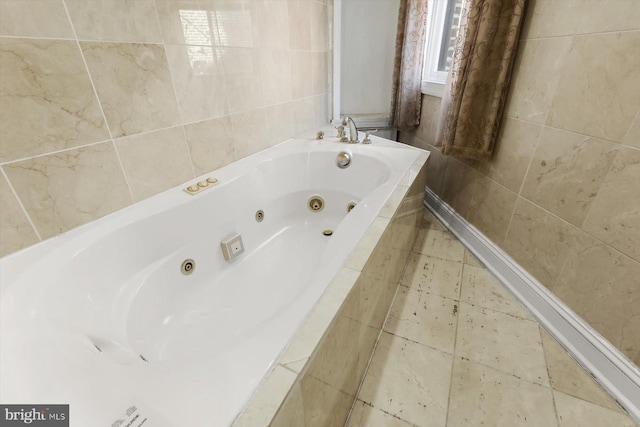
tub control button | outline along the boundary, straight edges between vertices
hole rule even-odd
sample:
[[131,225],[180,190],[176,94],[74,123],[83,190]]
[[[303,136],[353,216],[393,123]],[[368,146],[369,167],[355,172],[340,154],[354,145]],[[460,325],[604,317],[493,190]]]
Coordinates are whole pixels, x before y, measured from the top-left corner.
[[206,182],[211,183],[209,184],[214,184],[218,182],[219,181],[215,178],[210,177],[206,179]]
[[206,181],[201,181],[197,183],[198,188],[199,187],[202,187],[203,188],[208,186],[210,184]]
[[187,190],[191,192],[194,192],[199,191],[200,188],[199,187],[195,185],[190,185],[192,186],[187,187]]

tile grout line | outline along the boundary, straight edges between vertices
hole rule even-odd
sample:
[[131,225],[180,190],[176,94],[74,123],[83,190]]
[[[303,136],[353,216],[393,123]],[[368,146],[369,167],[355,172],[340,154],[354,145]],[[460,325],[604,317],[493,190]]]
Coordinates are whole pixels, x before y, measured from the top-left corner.
[[559,427],[560,423],[559,414],[558,414],[554,391],[551,381],[551,376],[549,370],[549,365],[547,361],[547,357],[543,340],[541,326],[538,322],[538,333],[540,337],[540,341],[546,370],[549,384],[549,389],[551,394],[554,411],[555,416],[556,420],[556,423]]
[[456,325],[455,330],[453,351],[451,365],[451,371],[449,383],[449,390],[447,402],[447,408],[445,420],[445,427],[449,424],[449,418],[451,401],[453,393],[452,389],[454,378],[454,369],[456,358],[456,353],[458,337],[458,333],[460,320],[460,316],[462,305],[461,299],[462,295],[463,279],[465,266],[464,259],[464,254],[461,268],[460,273],[460,285],[458,297],[458,307],[456,319]]
[[129,192],[132,203],[136,201],[128,178],[123,166],[122,161],[111,130],[99,96],[83,51],[78,38],[77,33],[66,3],[66,0],[63,0],[62,2],[74,36],[76,44],[92,87],[95,98],[103,118],[105,126],[109,135],[119,165]]
[[[25,215],[36,235],[39,241],[43,241],[43,240],[39,232],[31,218],[31,217],[23,204],[14,187],[4,169],[0,164],[0,172],[7,182],[12,193],[16,199],[20,207]],[[18,251],[13,251],[16,252]]]
[[584,33],[577,33],[560,35],[525,38],[521,39],[521,41],[538,40],[545,40],[561,38],[570,37],[579,37],[594,36],[611,34],[639,32],[640,30],[636,29],[628,29],[626,30],[620,30],[600,31]]
[[89,147],[100,144],[112,142],[112,139],[107,139],[99,141],[88,143],[62,149],[49,152],[28,157],[21,158],[0,163],[0,166],[9,165],[21,162],[58,154],[75,150]]

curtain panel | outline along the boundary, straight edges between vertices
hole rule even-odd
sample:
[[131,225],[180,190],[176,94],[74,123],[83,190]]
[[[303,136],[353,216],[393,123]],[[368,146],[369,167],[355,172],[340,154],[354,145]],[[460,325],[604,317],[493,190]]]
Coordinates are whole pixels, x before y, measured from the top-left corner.
[[391,114],[391,125],[399,129],[403,129],[418,126],[420,122],[421,104],[421,86],[426,35],[427,11],[427,0],[400,0],[400,4],[396,39],[395,56],[393,76]]
[[438,129],[437,140],[444,154],[455,155],[472,159],[483,160],[490,158],[496,142],[518,44],[519,34],[525,7],[525,0],[466,0],[462,12],[460,25],[451,67],[441,108],[441,114]]

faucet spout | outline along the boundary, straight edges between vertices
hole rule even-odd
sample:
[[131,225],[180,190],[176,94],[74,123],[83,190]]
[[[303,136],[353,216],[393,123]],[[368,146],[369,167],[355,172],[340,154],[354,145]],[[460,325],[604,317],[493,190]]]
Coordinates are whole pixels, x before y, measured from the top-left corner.
[[344,125],[348,125],[349,129],[349,143],[359,143],[358,136],[358,131],[354,121],[351,117],[348,116],[344,118],[343,123]]

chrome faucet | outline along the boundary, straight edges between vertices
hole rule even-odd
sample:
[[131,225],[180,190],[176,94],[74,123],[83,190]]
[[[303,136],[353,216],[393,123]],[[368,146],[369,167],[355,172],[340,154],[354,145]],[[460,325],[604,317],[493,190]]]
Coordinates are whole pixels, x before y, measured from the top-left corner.
[[347,116],[343,118],[342,122],[343,126],[348,126],[349,128],[349,138],[348,142],[353,144],[361,142],[358,139],[358,131],[354,121],[351,117]]

